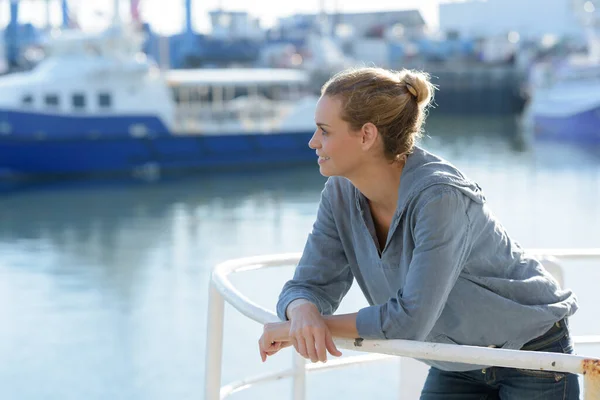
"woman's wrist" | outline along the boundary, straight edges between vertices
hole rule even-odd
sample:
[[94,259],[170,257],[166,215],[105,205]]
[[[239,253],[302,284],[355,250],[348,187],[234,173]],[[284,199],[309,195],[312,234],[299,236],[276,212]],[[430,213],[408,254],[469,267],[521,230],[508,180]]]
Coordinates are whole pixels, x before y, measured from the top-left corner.
[[291,324],[290,321],[285,321],[283,322],[278,322],[272,323],[265,325],[265,329],[269,331],[269,335],[272,342],[283,342],[290,341],[289,333]]
[[304,308],[306,306],[311,306],[315,308],[318,312],[318,309],[316,305],[307,299],[301,298],[293,301],[289,304],[286,310],[286,315],[289,321],[289,319],[291,319],[295,311],[300,308]]

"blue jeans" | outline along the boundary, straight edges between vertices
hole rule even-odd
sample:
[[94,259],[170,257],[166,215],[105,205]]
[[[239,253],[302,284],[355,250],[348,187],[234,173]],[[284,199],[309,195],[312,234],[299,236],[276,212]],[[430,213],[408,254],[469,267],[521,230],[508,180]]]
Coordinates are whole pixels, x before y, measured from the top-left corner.
[[[429,372],[420,399],[425,400],[570,400],[579,400],[580,393],[578,376],[574,374],[545,371],[516,369],[512,368],[492,367],[486,369],[461,372],[453,372],[443,371],[432,367]],[[561,321],[545,334],[526,344],[521,350],[565,353],[569,354],[573,352],[573,342],[569,335],[568,328],[565,321]]]

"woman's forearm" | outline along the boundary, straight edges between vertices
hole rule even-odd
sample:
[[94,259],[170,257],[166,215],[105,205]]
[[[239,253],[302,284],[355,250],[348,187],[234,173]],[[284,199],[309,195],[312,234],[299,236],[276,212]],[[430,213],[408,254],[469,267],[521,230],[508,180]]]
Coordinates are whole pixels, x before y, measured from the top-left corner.
[[354,339],[359,337],[359,335],[356,327],[356,323],[357,313],[353,313],[351,314],[331,315],[323,317],[330,331],[331,335],[335,337],[350,338]]
[[[332,336],[336,337],[349,338],[353,339],[359,337],[356,327],[356,321],[357,313],[353,313],[351,314],[347,314],[323,316],[322,317],[326,324]],[[269,324],[265,325],[270,329],[267,329],[271,331],[270,336],[274,341],[287,341],[291,340],[289,335],[290,327],[290,321],[283,322]]]

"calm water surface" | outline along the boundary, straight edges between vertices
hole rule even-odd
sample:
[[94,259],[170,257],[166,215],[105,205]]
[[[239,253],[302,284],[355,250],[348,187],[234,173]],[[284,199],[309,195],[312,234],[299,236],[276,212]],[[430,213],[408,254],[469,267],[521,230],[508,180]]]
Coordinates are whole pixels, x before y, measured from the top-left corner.
[[[312,224],[324,179],[320,176],[316,164],[298,168],[239,174],[204,175],[150,183],[141,182],[45,185],[0,194],[0,399],[202,399],[203,385],[208,281],[212,265],[230,258],[263,254],[300,251]],[[576,147],[553,143],[538,143],[526,148],[513,136],[513,119],[438,119],[430,119],[424,147],[451,160],[482,186],[494,210],[513,237],[525,247],[600,247],[600,148]],[[309,378],[308,399],[322,399],[341,396],[395,399],[395,367],[390,363],[317,374]],[[227,307],[223,382],[290,366],[289,350],[261,365],[256,344],[262,327]],[[595,294],[600,275],[596,262],[566,264],[566,283],[579,294],[581,309],[571,322],[576,334],[600,333]],[[252,299],[272,309],[282,284],[292,273],[291,266],[275,270],[250,272],[234,277],[235,284]],[[290,382],[277,382],[232,397],[248,399],[289,399]],[[366,303],[354,287],[339,311],[353,312]],[[585,348],[585,352],[600,356],[599,348]]]

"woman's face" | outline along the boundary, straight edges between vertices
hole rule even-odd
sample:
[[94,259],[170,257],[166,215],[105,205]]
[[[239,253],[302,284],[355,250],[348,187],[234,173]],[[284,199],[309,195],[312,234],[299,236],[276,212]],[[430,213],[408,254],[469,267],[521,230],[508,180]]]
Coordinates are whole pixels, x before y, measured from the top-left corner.
[[317,128],[309,142],[309,147],[315,150],[319,157],[318,162],[322,176],[343,176],[348,178],[356,172],[364,159],[364,153],[362,143],[362,135],[358,132],[353,132],[347,122],[341,119],[341,108],[342,104],[340,100],[334,97],[326,96],[322,96],[318,101],[315,114],[315,121]]

